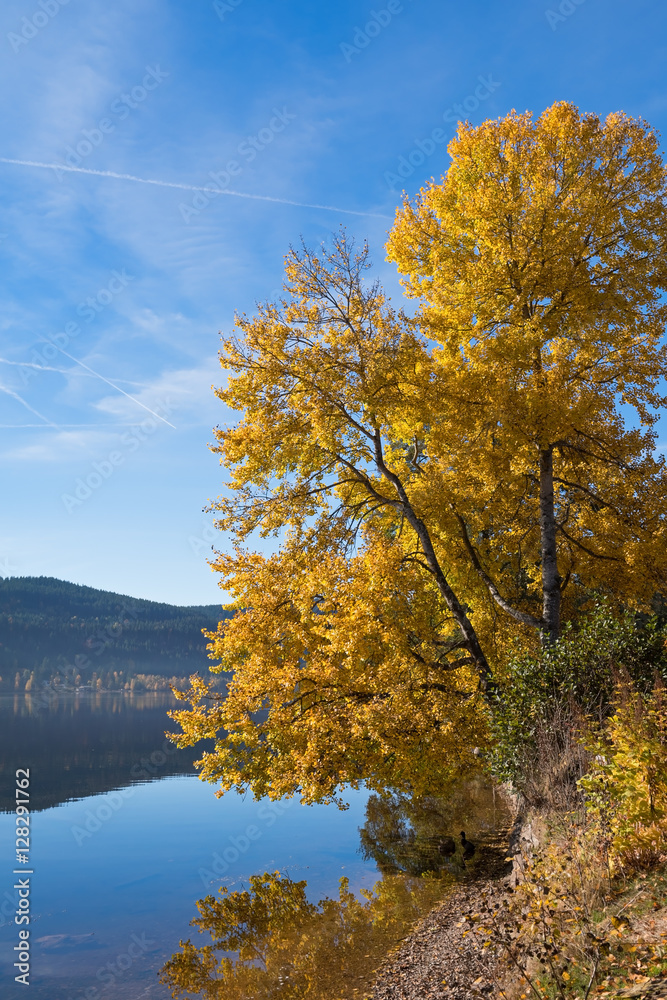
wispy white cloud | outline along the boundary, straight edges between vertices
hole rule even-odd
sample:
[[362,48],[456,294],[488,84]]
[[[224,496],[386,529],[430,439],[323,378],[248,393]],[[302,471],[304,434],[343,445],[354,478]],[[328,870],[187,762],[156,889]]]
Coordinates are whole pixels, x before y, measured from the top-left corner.
[[125,397],[132,402],[150,413],[170,426],[175,429],[173,424],[139,399],[139,398],[128,393],[118,385],[107,378],[103,375],[91,368],[82,361],[72,356],[62,348],[59,348],[60,352],[80,366],[97,377],[102,381],[115,389]]
[[[92,410],[111,418],[111,422],[68,424],[4,424],[0,426],[8,430],[43,430],[34,439],[24,444],[9,446],[1,456],[4,460],[34,463],[64,464],[89,458],[97,458],[117,446],[123,435],[124,429],[141,427],[149,419],[155,428],[156,421],[177,431],[186,424],[210,427],[224,419],[230,413],[219,403],[212,390],[212,384],[221,384],[220,369],[215,357],[198,367],[163,372],[133,396],[114,393],[92,402]],[[145,418],[146,411],[152,415]]]
[[112,449],[118,441],[118,432],[96,427],[88,429],[83,428],[76,430],[56,427],[51,431],[47,428],[42,429],[46,432],[33,437],[26,443],[9,445],[0,456],[4,462],[21,462],[27,465],[51,466],[78,463],[96,458]]
[[[147,408],[166,409],[181,416],[188,415],[195,418],[197,422],[211,423],[219,416],[221,407],[212,390],[212,385],[219,383],[220,368],[216,357],[197,367],[163,372],[148,386],[134,397]],[[95,409],[119,420],[126,420],[137,414],[129,399],[110,394],[95,403]]]
[[43,429],[50,427],[57,431],[74,428],[81,429],[94,429],[98,430],[110,427],[137,427],[137,421],[123,423],[117,422],[105,424],[96,423],[48,424],[41,423],[37,424],[22,424],[18,423],[6,424],[0,424],[0,429],[32,429],[36,428]]

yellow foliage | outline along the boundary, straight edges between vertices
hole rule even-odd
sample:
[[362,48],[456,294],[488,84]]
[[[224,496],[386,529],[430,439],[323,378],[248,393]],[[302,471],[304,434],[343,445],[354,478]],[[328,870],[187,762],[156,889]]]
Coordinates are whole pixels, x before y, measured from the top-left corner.
[[611,870],[638,870],[658,863],[667,857],[667,705],[662,687],[657,687],[649,697],[623,687],[619,691],[619,703],[615,713],[607,722],[597,738],[588,740],[587,746],[593,757],[589,773],[579,782],[585,793],[588,811],[597,818],[599,831],[606,839]]
[[[201,777],[220,783],[221,789],[250,787],[257,796],[281,797],[300,790],[305,802],[332,800],[338,786],[366,780],[371,788],[404,787],[421,794],[440,788],[452,775],[473,771],[477,762],[472,750],[485,740],[476,698],[477,678],[469,666],[447,671],[438,661],[438,640],[444,617],[433,590],[422,586],[415,568],[400,565],[399,553],[383,538],[364,554],[347,559],[323,551],[314,565],[306,554],[287,561],[284,553],[268,558],[255,553],[220,557],[219,566],[228,565],[241,611],[222,625],[210,648],[225,670],[235,671],[226,698],[220,698],[206,716],[174,711],[190,743],[205,736],[218,736],[214,750],[201,758]],[[191,695],[202,706],[207,689],[200,681]]]
[[[192,710],[174,714],[183,728],[180,744],[217,735],[216,751],[204,756],[202,774],[210,780],[272,796],[301,792],[306,801],[333,798],[341,784],[363,780],[424,793],[473,762],[472,751],[487,740],[482,698],[493,689],[493,669],[513,655],[558,638],[561,620],[590,588],[607,591],[630,606],[642,607],[666,578],[667,474],[654,452],[654,409],[667,402],[658,391],[666,354],[660,342],[667,313],[660,297],[667,284],[665,177],[655,137],[644,123],[614,114],[604,123],[559,103],[536,120],[520,114],[458,131],[448,175],[400,210],[387,249],[406,275],[406,291],[423,299],[417,319],[391,309],[378,285],[367,283],[368,249],[355,250],[343,233],[318,253],[304,249],[287,254],[285,297],[237,320],[239,336],[225,339],[220,363],[231,375],[217,396],[242,416],[233,427],[216,430],[216,451],[229,474],[226,493],[211,505],[234,546],[212,563],[237,612],[212,638],[211,655],[234,674],[227,701],[209,701],[205,686],[196,682]],[[246,549],[254,534],[277,540],[278,551],[269,557]],[[642,427],[626,429],[618,401],[636,409]]]
[[[372,891],[362,891],[360,900],[349,890],[346,878],[340,880],[339,899],[323,899],[317,905],[307,902],[305,881],[295,882],[277,872],[250,877],[250,890],[232,892],[222,887],[219,899],[209,896],[197,903],[200,916],[192,922],[201,933],[209,931],[213,943],[196,947],[189,939],[162,969],[160,977],[176,998],[196,993],[208,1000],[245,1000],[249,997],[279,1000],[342,1000],[366,985],[386,953],[444,893],[449,882],[432,879],[415,880],[392,876],[377,883]],[[215,954],[220,951],[228,953],[220,957]]]
[[[655,409],[666,404],[658,386],[665,366],[664,332],[666,309],[662,295],[667,283],[667,241],[666,176],[655,135],[646,124],[617,112],[603,122],[565,102],[549,107],[535,122],[528,112],[474,126],[463,124],[449,147],[452,163],[441,183],[433,182],[399,210],[387,250],[403,273],[406,292],[421,300],[420,322],[437,346],[433,350],[431,393],[423,398],[424,410],[436,406],[439,417],[428,449],[445,457],[457,480],[453,501],[473,538],[485,538],[478,555],[487,573],[505,592],[511,572],[522,574],[527,597],[546,598],[542,611],[554,637],[558,630],[558,594],[573,580],[608,591],[634,607],[647,599],[664,578],[666,491],[663,462],[653,457]],[[625,428],[617,406],[619,398],[636,411],[644,430]],[[540,487],[548,488],[552,476],[551,510]]]

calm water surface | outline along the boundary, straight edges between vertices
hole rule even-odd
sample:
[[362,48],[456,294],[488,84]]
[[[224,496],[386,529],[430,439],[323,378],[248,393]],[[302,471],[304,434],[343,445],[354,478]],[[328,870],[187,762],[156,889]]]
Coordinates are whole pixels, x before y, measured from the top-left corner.
[[[169,999],[169,990],[157,981],[157,972],[187,938],[207,944],[188,924],[196,914],[195,901],[225,885],[233,891],[247,886],[249,876],[278,870],[295,881],[306,879],[309,901],[337,895],[340,876],[348,877],[354,893],[377,882],[378,868],[374,856],[360,852],[359,828],[366,822],[367,792],[349,792],[350,809],[342,813],[335,806],[303,807],[293,800],[274,804],[232,794],[216,800],[213,787],[195,777],[195,751],[176,751],[164,740],[164,730],[173,727],[164,712],[174,704],[168,694],[129,696],[108,694],[41,699],[22,696],[0,699],[0,765],[4,798],[0,804],[0,974],[3,998],[29,997],[33,1000],[111,1000],[127,998]],[[14,947],[18,942],[14,864],[15,817],[12,812],[14,773],[18,767],[30,769],[31,815],[31,960],[30,993],[14,981]],[[489,813],[482,823],[489,829],[496,818]]]

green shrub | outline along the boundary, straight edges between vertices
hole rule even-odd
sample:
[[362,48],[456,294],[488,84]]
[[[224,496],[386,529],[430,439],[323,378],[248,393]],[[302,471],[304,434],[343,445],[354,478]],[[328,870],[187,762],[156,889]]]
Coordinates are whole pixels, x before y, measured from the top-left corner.
[[645,620],[630,613],[615,614],[607,601],[599,601],[591,611],[576,622],[566,624],[559,642],[534,657],[522,656],[511,661],[501,682],[490,716],[493,749],[488,760],[493,774],[502,780],[509,780],[521,787],[527,775],[538,766],[541,754],[554,760],[542,760],[542,765],[568,767],[567,756],[576,743],[576,733],[583,717],[602,721],[613,712],[614,685],[622,678],[629,680],[641,692],[650,691],[656,677],[667,678],[666,629],[656,616]]

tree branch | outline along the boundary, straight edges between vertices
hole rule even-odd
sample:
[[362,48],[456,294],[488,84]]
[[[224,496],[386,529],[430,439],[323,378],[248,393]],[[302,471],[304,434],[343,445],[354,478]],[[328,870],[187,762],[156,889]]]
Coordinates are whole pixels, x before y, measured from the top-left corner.
[[464,519],[457,511],[453,512],[459,524],[463,541],[475,570],[484,583],[492,597],[501,608],[517,620],[527,625],[541,629],[543,625],[542,621],[529,614],[514,608],[504,599],[493,581],[483,568],[480,561],[476,550],[470,540]]

